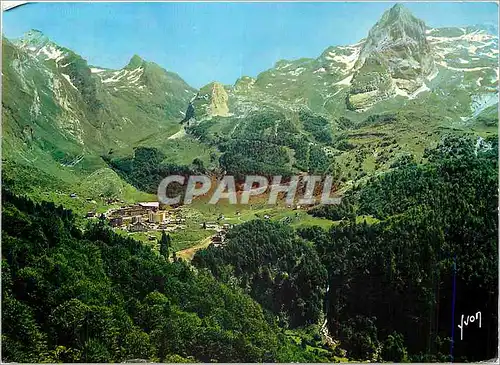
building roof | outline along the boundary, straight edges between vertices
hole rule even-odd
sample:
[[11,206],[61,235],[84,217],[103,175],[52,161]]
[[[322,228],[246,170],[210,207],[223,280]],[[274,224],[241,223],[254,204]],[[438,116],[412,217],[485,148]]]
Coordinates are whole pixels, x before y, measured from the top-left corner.
[[139,204],[139,205],[143,207],[158,208],[159,206],[159,202],[142,202],[137,204]]

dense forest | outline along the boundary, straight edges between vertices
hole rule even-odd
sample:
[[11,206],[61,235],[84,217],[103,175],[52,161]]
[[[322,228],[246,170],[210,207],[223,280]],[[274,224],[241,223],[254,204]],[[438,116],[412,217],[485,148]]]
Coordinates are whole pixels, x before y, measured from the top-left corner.
[[[241,287],[267,309],[287,316],[290,325],[301,325],[310,321],[317,321],[322,303],[320,288],[327,274],[326,314],[331,335],[339,340],[349,359],[381,361],[451,361],[450,340],[454,331],[454,360],[475,361],[493,358],[496,354],[497,335],[498,257],[497,237],[498,161],[498,142],[493,138],[480,144],[466,137],[447,137],[435,148],[425,151],[427,163],[419,165],[411,161],[356,188],[337,206],[320,206],[310,212],[340,222],[327,231],[317,227],[301,228],[297,233],[305,241],[300,242],[289,228],[276,223],[251,222],[234,229],[224,247],[210,247],[197,253],[193,262],[199,267],[207,267],[217,278],[226,282],[237,281]],[[461,315],[475,315],[479,310],[482,315],[482,325],[469,325],[462,340],[457,326]],[[371,224],[355,217],[371,216]]]
[[[199,159],[195,159],[191,165],[178,165],[164,162],[165,156],[159,149],[152,147],[138,147],[134,149],[134,156],[118,157],[113,157],[112,153],[102,156],[105,161],[126,181],[138,189],[156,195],[159,183],[167,176],[172,175],[179,175],[186,176],[200,174],[205,172],[203,164]],[[169,187],[172,194],[181,193],[182,189],[174,184]]]
[[242,288],[248,288],[250,294],[267,309],[282,319],[282,323],[294,327],[313,324],[318,322],[322,313],[327,274],[313,245],[300,239],[291,228],[277,223],[273,223],[262,220],[254,220],[236,227],[228,235],[228,243],[221,249],[214,247],[210,249],[199,251],[192,262],[199,267],[207,267],[220,280],[227,282],[236,281]]
[[286,116],[283,112],[267,111],[252,112],[247,116],[236,121],[230,132],[230,136],[211,130],[215,123],[209,119],[187,127],[186,131],[192,136],[215,147],[222,152],[219,161],[221,167],[227,173],[243,180],[245,175],[259,175],[272,176],[276,175],[289,176],[301,171],[312,173],[324,173],[330,168],[333,162],[332,158],[327,155],[323,147],[334,144],[332,135],[330,122],[322,117],[306,110],[301,110],[291,116]]
[[[478,361],[496,357],[498,289],[497,205],[498,191],[498,142],[495,138],[477,141],[467,137],[447,137],[434,148],[426,150],[423,164],[405,158],[389,172],[375,176],[348,192],[339,206],[317,206],[309,212],[335,221],[328,230],[316,226],[294,229],[285,223],[256,219],[230,229],[224,246],[212,245],[197,252],[191,264],[169,256],[167,240],[163,236],[158,250],[114,232],[102,221],[90,223],[81,231],[72,212],[47,202],[36,203],[13,193],[4,185],[2,192],[2,349],[4,361],[29,362],[115,362],[137,359],[170,362],[291,362],[314,362],[350,360],[393,361],[451,361]],[[481,312],[481,326],[471,323],[460,333],[460,318]],[[320,327],[323,323],[337,344],[325,343]],[[143,151],[142,162],[152,161],[151,151]]]
[[82,232],[74,223],[75,218],[72,212],[50,203],[35,203],[25,198],[17,196],[4,189],[2,193],[3,204],[2,225],[2,351],[4,362],[117,362],[134,359],[167,362],[291,362],[334,361],[333,352],[326,350],[306,351],[307,336],[285,334],[272,316],[240,289],[218,281],[209,273],[195,270],[187,263],[175,259],[171,262],[154,250],[138,241],[116,234],[102,222],[91,224]]

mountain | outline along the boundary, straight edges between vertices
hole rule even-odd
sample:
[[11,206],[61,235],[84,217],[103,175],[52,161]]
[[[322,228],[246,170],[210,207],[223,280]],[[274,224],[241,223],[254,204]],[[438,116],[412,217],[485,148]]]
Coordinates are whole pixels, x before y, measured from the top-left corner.
[[[277,61],[274,67],[254,77],[243,76],[230,86],[215,81],[195,91],[177,75],[135,54],[123,69],[113,70],[91,65],[76,53],[51,41],[39,31],[33,30],[20,39],[11,41],[4,39],[4,82],[9,92],[4,93],[4,158],[35,166],[42,161],[53,168],[53,174],[71,176],[80,172],[85,178],[97,169],[110,167],[100,156],[115,159],[130,158],[137,146],[154,147],[163,151],[167,162],[189,164],[196,156],[208,166],[238,173],[247,170],[229,154],[241,157],[253,171],[307,172],[337,169],[342,171],[344,183],[387,169],[406,153],[422,159],[425,147],[451,132],[494,134],[498,120],[496,109],[498,102],[498,39],[488,26],[430,28],[402,5],[396,5],[384,13],[365,38],[354,44],[328,47],[319,57]],[[257,148],[264,149],[267,153],[257,157]]]
[[[123,68],[114,70],[90,64],[83,57],[34,30],[17,40],[3,39],[2,224],[2,258],[3,353],[8,362],[250,362],[413,362],[480,361],[493,355],[496,342],[497,289],[498,101],[498,39],[489,26],[431,28],[398,4],[384,13],[365,38],[354,44],[327,47],[318,57],[280,61],[255,77],[243,76],[230,86],[214,81],[198,90],[190,87],[176,74],[135,54]],[[208,175],[214,180],[231,174],[241,183],[246,175],[285,176],[307,174],[332,176],[336,196],[342,197],[341,205],[291,206],[281,201],[271,207],[258,197],[249,205],[207,204],[204,197],[169,211],[170,218],[183,224],[141,232],[112,231],[105,219],[87,219],[128,203],[155,201],[159,182],[168,175]],[[456,294],[456,314],[483,315],[483,328],[468,326],[466,338],[449,358],[450,298]]]
[[[414,100],[434,99],[426,101],[434,111],[451,119],[471,120],[491,104],[497,95],[498,67],[498,39],[488,26],[474,26],[462,28],[430,28],[402,5],[398,4],[385,12],[381,18],[372,28],[366,38],[353,45],[335,46],[329,47],[317,58],[278,61],[274,67],[261,73],[255,78],[245,76],[238,79],[234,85],[226,88],[229,98],[229,113],[235,115],[246,115],[267,106],[276,109],[294,109],[306,107],[316,112],[333,117],[346,116],[359,120],[382,111],[400,110],[403,106],[413,108]],[[442,105],[455,105],[458,101],[461,107],[443,110]],[[200,111],[198,120],[206,116]],[[431,94],[438,95],[440,100],[435,100]],[[419,104],[415,109],[422,109]]]
[[179,122],[183,117],[184,107],[196,92],[175,73],[166,71],[155,63],[146,61],[135,55],[125,67],[119,70],[104,69],[89,65],[86,60],[74,52],[53,42],[39,31],[33,30],[26,33],[22,38],[11,41],[3,38],[3,79],[6,92],[2,100],[4,121],[3,126],[4,139],[3,158],[32,166],[37,169],[41,166],[55,176],[62,176],[72,181],[80,181],[79,173],[86,177],[96,169],[108,167],[100,156],[112,151],[124,149],[131,150],[143,141],[163,135],[169,136],[179,131]]
[[[224,87],[228,97],[228,115],[221,117],[208,112],[205,104],[213,103],[210,92],[204,92],[203,106],[189,105],[194,122],[186,129],[188,134],[222,150],[221,164],[226,170],[235,173],[263,171],[284,173],[340,170],[346,183],[352,182],[364,176],[390,169],[402,156],[411,155],[420,161],[426,146],[437,142],[446,133],[494,133],[498,120],[497,106],[498,102],[498,38],[484,27],[476,26],[461,28],[430,28],[402,5],[396,5],[384,13],[365,38],[355,44],[329,47],[317,58],[278,61],[275,66],[253,78],[246,75],[237,80],[234,85]],[[203,88],[209,90],[211,84]]]
[[356,72],[353,78],[348,98],[349,107],[353,109],[361,109],[372,105],[379,100],[395,95],[398,88],[407,93],[413,93],[423,85],[423,78],[429,75],[434,70],[434,62],[430,45],[425,35],[426,27],[423,21],[414,17],[404,6],[398,4],[385,12],[380,20],[370,31],[368,37],[363,46],[355,65]]

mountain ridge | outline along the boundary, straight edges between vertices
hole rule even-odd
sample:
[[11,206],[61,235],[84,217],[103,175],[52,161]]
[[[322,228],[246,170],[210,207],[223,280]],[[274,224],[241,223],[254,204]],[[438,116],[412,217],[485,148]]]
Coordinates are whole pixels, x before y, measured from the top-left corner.
[[[368,127],[374,120],[398,120],[400,129],[411,118],[433,121],[428,128],[458,128],[465,131],[474,128],[490,128],[497,118],[492,111],[498,99],[498,39],[480,27],[462,27],[432,28],[414,17],[402,5],[386,11],[367,36],[355,44],[327,47],[318,57],[276,61],[274,67],[264,71],[255,77],[242,76],[231,85],[223,85],[215,81],[199,89],[192,88],[177,74],[166,70],[157,64],[134,54],[123,68],[115,70],[88,64],[86,60],[69,49],[57,45],[39,31],[29,31],[25,39],[12,42],[4,39],[4,70],[8,88],[23,90],[20,95],[4,96],[3,102],[7,136],[3,154],[25,163],[42,157],[63,166],[77,164],[90,172],[108,165],[99,158],[112,154],[131,155],[136,146],[152,146],[169,150],[174,146],[202,144],[207,155],[201,157],[213,165],[218,163],[207,151],[220,150],[222,141],[246,135],[244,128],[255,128],[255,114],[279,115],[274,130],[280,130],[280,122],[315,146],[314,151],[322,160],[338,161],[341,168],[351,171],[355,151],[346,150],[338,146],[360,145],[354,131]],[[283,147],[289,156],[288,165],[307,169],[310,164],[302,154],[310,153],[309,148],[296,141],[294,145]],[[361,172],[373,172],[373,162],[367,162]],[[408,151],[421,153],[419,146],[410,144],[406,147]],[[328,130],[326,137],[317,139],[319,131]],[[383,164],[387,167],[396,156]],[[304,110],[315,117],[305,117]]]

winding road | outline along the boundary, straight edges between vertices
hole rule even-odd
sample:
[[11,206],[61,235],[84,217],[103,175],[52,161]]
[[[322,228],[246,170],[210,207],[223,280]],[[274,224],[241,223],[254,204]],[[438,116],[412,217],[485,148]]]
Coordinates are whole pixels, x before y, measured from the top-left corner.
[[209,246],[211,242],[211,240],[214,235],[212,235],[202,240],[196,245],[186,249],[176,252],[176,256],[186,260],[191,261],[197,251],[203,248],[205,248]]

